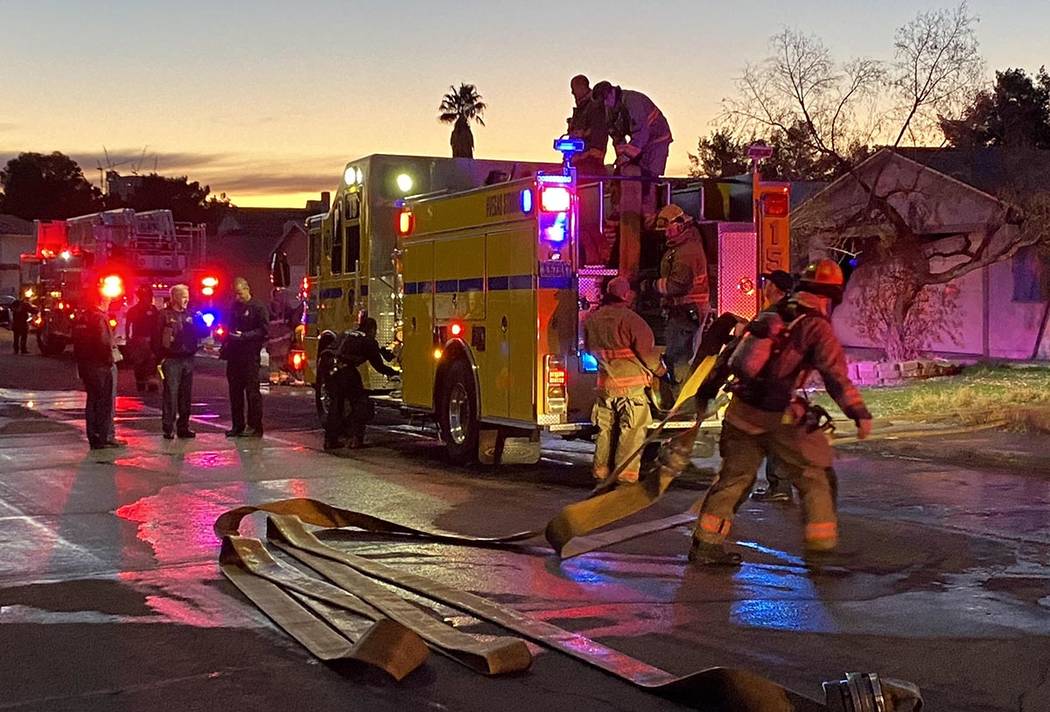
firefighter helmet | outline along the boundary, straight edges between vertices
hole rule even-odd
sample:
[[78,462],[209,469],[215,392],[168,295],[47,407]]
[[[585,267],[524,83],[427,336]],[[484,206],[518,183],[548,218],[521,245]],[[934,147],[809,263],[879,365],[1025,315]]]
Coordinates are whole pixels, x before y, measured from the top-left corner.
[[659,210],[656,217],[656,225],[657,229],[664,229],[673,222],[685,222],[690,218],[681,207],[673,203],[670,203]]
[[841,268],[834,260],[824,258],[811,263],[805,267],[800,276],[800,282],[811,285],[837,286],[841,288],[844,284],[844,277]]
[[842,299],[845,281],[841,267],[834,261],[826,258],[818,260],[807,265],[800,275],[798,290],[830,298],[837,305]]

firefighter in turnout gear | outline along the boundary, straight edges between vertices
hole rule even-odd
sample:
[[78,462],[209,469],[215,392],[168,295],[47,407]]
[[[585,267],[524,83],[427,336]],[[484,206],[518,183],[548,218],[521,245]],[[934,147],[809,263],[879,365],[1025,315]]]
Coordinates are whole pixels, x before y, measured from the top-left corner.
[[[343,448],[343,435],[348,427],[350,434],[350,448],[363,447],[366,426],[374,418],[374,408],[357,367],[367,363],[378,372],[389,377],[400,376],[399,372],[382,362],[393,360],[394,356],[390,351],[380,347],[376,339],[377,323],[373,318],[365,317],[356,330],[344,334],[336,340],[326,354],[328,364],[325,377],[330,399],[325,425],[325,450]],[[349,407],[349,414],[344,413]]]
[[660,278],[646,286],[660,296],[667,318],[664,335],[666,348],[664,359],[677,384],[688,378],[700,331],[710,310],[710,298],[706,256],[699,231],[693,220],[678,205],[670,204],[658,211],[656,227],[664,230],[667,248],[660,263]]
[[795,296],[762,313],[749,324],[730,361],[736,377],[733,397],[723,423],[720,444],[722,463],[719,474],[703,501],[688,560],[704,565],[738,565],[742,557],[725,550],[723,544],[730,531],[734,514],[752,487],[763,458],[774,455],[782,466],[782,472],[799,491],[805,522],[805,546],[808,554],[833,550],[839,540],[834,485],[829,473],[833,458],[830,444],[817,412],[797,391],[814,370],[822,376],[826,390],[847,416],[856,422],[860,440],[871,432],[871,417],[858,391],[848,377],[846,359],[829,321],[831,308],[841,300],[845,280],[837,263],[824,259],[810,265],[803,272]]
[[627,279],[618,276],[607,284],[604,304],[588,317],[584,325],[585,349],[597,359],[599,367],[597,399],[593,408],[592,421],[598,427],[593,468],[594,479],[603,480],[628,457],[634,454],[618,475],[619,482],[637,482],[642,455],[636,452],[643,442],[651,416],[649,403],[645,390],[653,377],[664,373],[651,329],[630,307],[634,296]]

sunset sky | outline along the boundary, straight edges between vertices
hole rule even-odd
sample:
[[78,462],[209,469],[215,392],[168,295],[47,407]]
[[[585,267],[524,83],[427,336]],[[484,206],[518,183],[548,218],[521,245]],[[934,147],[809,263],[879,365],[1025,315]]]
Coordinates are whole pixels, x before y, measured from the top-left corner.
[[[952,6],[923,0],[707,2],[530,1],[368,2],[106,2],[0,0],[0,164],[21,151],[62,151],[78,159],[88,178],[97,182],[103,145],[120,172],[130,172],[146,148],[140,170],[197,179],[243,206],[300,206],[320,191],[335,187],[344,161],[372,153],[449,155],[449,127],[437,122],[437,105],[451,83],[474,82],[489,105],[485,127],[476,127],[476,157],[551,160],[551,140],[563,130],[571,107],[567,80],[577,72],[649,93],[668,117],[675,136],[667,173],[682,174],[699,135],[706,133],[744,63],[764,57],[767,37],[786,25],[817,34],[840,56],[871,55],[890,58],[894,28],[910,20],[919,9]],[[1032,72],[1050,61],[1050,3],[1046,0],[973,0],[969,7],[981,18],[978,33],[989,70],[1020,66]]]

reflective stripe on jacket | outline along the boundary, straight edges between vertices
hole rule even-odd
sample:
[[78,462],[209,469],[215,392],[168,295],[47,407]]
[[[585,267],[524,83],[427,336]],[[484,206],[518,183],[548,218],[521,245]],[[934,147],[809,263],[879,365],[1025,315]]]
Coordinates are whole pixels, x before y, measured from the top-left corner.
[[691,226],[676,239],[663,256],[660,267],[660,277],[655,284],[655,289],[664,299],[665,306],[693,305],[706,307],[710,301],[707,261],[699,232],[695,226]]
[[843,348],[833,331],[830,321],[820,312],[818,299],[803,291],[792,298],[778,303],[775,307],[788,324],[807,310],[811,315],[804,316],[790,329],[786,341],[764,370],[762,377],[741,382],[736,395],[746,404],[758,410],[773,413],[784,413],[809,373],[814,370],[820,374],[828,393],[851,420],[871,418],[860,393],[849,378],[847,362]]
[[584,337],[585,349],[597,359],[599,367],[598,387],[601,392],[610,396],[627,395],[640,392],[651,382],[651,374],[660,370],[659,355],[655,347],[654,335],[648,324],[624,302],[613,302],[600,307],[587,318],[584,325]]

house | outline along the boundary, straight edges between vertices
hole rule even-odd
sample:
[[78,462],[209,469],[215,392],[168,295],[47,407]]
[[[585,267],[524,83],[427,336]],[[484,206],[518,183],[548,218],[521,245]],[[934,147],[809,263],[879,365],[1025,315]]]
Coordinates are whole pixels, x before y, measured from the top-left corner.
[[33,222],[10,215],[0,214],[0,296],[16,295],[20,285],[19,269],[20,257],[21,253],[33,253],[36,248],[36,241],[35,230]]
[[288,254],[293,285],[305,276],[306,250],[305,220],[312,213],[306,209],[278,208],[241,208],[231,207],[225,211],[217,225],[214,236],[208,236],[207,263],[221,271],[227,281],[223,293],[228,293],[233,278],[239,276],[247,279],[257,297],[267,303],[270,296],[270,261],[273,253],[278,247]]
[[[1050,266],[1039,247],[1017,247],[1019,241],[1028,239],[1033,222],[1024,223],[1024,207],[1032,196],[1042,194],[1050,211],[1050,151],[1008,151],[996,148],[952,149],[882,149],[857,167],[855,175],[845,175],[809,199],[793,213],[793,227],[808,240],[809,257],[855,258],[856,268],[847,285],[845,299],[832,318],[837,333],[847,348],[885,350],[889,333],[908,333],[924,352],[959,358],[1050,359]],[[904,324],[893,312],[893,299],[905,274],[903,260],[928,259],[933,273],[945,273],[968,261],[967,250],[983,265],[943,284],[925,288]],[[879,238],[893,231],[865,207],[870,195],[859,180],[893,205],[921,244],[922,255],[881,254]],[[892,321],[898,331],[885,329]]]

